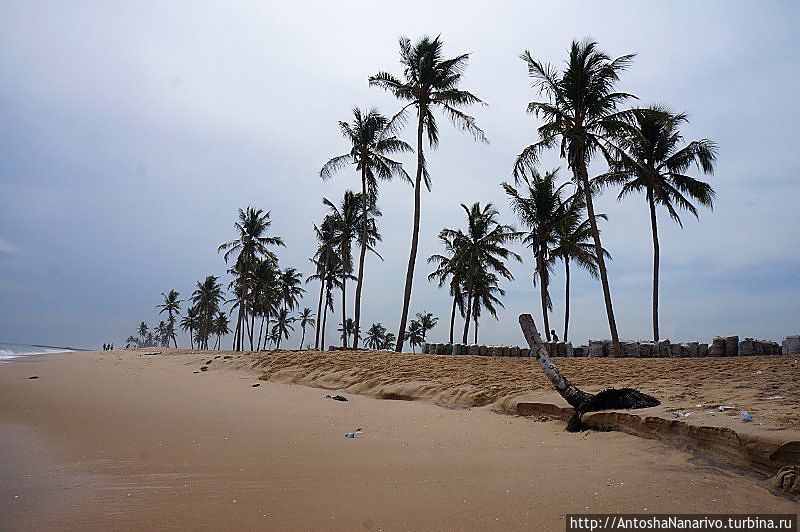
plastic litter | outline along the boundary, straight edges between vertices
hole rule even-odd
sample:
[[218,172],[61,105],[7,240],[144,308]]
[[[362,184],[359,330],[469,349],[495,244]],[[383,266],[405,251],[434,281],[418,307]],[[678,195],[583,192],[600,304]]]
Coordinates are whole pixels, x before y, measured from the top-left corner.
[[732,406],[723,405],[721,405],[717,408],[720,412],[724,412],[726,410],[731,410],[736,408]]
[[348,399],[340,395],[330,396],[331,395],[326,395],[326,399],[332,399],[338,401],[346,402],[349,400]]
[[344,437],[352,439],[359,438],[363,438],[364,434],[363,430],[359,427],[353,431],[346,433]]
[[689,417],[693,415],[693,413],[691,412],[676,412],[676,416],[679,417]]
[[740,414],[740,418],[745,422],[751,422],[753,419],[752,415],[748,412],[743,410]]

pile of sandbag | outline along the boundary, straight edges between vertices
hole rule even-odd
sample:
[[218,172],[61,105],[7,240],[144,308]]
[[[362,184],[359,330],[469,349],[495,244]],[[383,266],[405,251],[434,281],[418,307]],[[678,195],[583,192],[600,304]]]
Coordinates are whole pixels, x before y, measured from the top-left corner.
[[782,354],[787,355],[795,355],[800,354],[800,335],[794,335],[785,337],[782,343]]

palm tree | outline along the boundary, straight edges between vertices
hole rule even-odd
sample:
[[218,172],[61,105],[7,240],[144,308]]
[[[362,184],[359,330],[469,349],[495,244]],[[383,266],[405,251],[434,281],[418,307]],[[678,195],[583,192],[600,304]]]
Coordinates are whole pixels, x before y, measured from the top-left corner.
[[713,208],[714,190],[709,184],[686,174],[693,162],[705,175],[712,175],[717,154],[716,143],[707,139],[693,141],[684,146],[679,126],[689,122],[685,113],[674,114],[664,107],[652,106],[646,109],[636,110],[629,118],[630,128],[625,129],[625,133],[619,143],[620,149],[615,151],[616,159],[609,173],[601,177],[603,183],[617,183],[623,185],[617,199],[636,192],[644,192],[649,207],[653,244],[653,280],[652,313],[654,342],[659,340],[658,306],[659,284],[659,244],[657,228],[656,206],[664,207],[672,219],[682,227],[682,223],[676,207],[699,217],[696,207],[692,203],[692,199],[703,206]]
[[191,349],[194,349],[194,332],[198,327],[198,309],[194,306],[192,306],[187,309],[187,314],[182,317],[180,326],[182,330],[189,333],[190,343]]
[[365,345],[369,348],[374,349],[381,349],[384,343],[387,331],[385,327],[380,323],[373,323],[368,330],[364,340]]
[[348,318],[344,320],[344,323],[337,329],[341,337],[347,342],[352,335],[353,337],[355,330],[355,323],[352,318]]
[[216,347],[218,351],[221,347],[221,338],[231,332],[229,328],[229,319],[227,314],[223,312],[219,312],[213,323],[213,332],[217,337]]
[[565,215],[565,203],[562,195],[566,184],[556,187],[555,182],[557,174],[557,168],[541,176],[536,169],[530,169],[531,178],[524,174],[518,181],[524,183],[526,190],[521,192],[511,185],[505,182],[501,184],[510,200],[512,209],[518,217],[522,225],[528,232],[522,242],[531,249],[535,260],[534,287],[538,278],[545,333],[548,342],[551,341],[548,313],[552,308],[552,302],[549,295],[549,284],[556,257],[553,252],[559,243],[558,229]]
[[[270,213],[248,206],[246,210],[238,209],[238,220],[234,226],[238,234],[237,238],[224,243],[219,246],[218,251],[225,251],[224,258],[226,262],[235,255],[236,259],[232,272],[240,277],[238,285],[239,295],[238,315],[234,343],[234,350],[242,350],[243,326],[246,311],[245,304],[248,289],[250,284],[247,280],[247,276],[257,257],[262,256],[277,266],[277,258],[268,246],[285,246],[281,238],[266,236],[271,224]],[[252,333],[251,328],[250,343],[253,350]]]
[[149,328],[145,322],[141,322],[139,326],[138,331],[139,336],[141,339],[142,344],[146,344],[146,339],[149,332]]
[[449,335],[449,341],[452,345],[454,341],[454,332],[456,309],[458,308],[461,314],[464,315],[464,288],[461,283],[465,277],[464,272],[460,272],[456,244],[452,239],[454,234],[446,230],[439,233],[439,239],[445,247],[445,254],[435,254],[426,259],[429,264],[433,263],[437,264],[436,270],[428,275],[428,280],[431,281],[437,280],[439,289],[449,280],[449,291],[453,299],[450,322]]
[[135,346],[139,347],[139,339],[131,334],[126,340],[126,349],[130,348],[133,345],[137,345]]
[[484,308],[489,312],[491,316],[497,319],[497,307],[504,307],[499,297],[505,296],[505,291],[498,286],[499,278],[494,273],[481,271],[476,277],[473,283],[472,312],[474,324],[474,343],[478,344],[478,330],[479,318]]
[[[328,207],[330,212],[326,217],[332,229],[333,237],[342,264],[342,324],[346,318],[346,279],[353,278],[352,242],[359,228],[363,227],[363,220],[364,212],[367,213],[367,234],[366,247],[380,257],[380,255],[375,251],[374,246],[381,238],[374,219],[382,214],[374,204],[366,205],[368,199],[361,194],[346,190],[339,208],[327,198],[323,198],[323,204]],[[343,335],[343,347],[347,348],[347,338]]]
[[180,314],[180,306],[181,300],[178,299],[180,294],[174,290],[170,290],[168,294],[162,292],[161,294],[164,299],[164,303],[157,305],[156,308],[160,308],[159,315],[166,311],[168,315],[168,322],[172,332],[171,340],[173,340],[175,348],[177,348],[177,343],[175,333],[174,335],[175,316]]
[[283,308],[278,311],[272,331],[276,338],[276,350],[280,348],[281,339],[288,339],[290,331],[294,330],[292,323],[296,322],[296,318],[289,316],[289,309]]
[[[593,278],[598,278],[598,272],[597,261],[594,254],[595,250],[592,238],[590,222],[585,216],[585,198],[578,190],[564,203],[564,211],[559,222],[556,227],[557,237],[556,247],[552,249],[551,256],[563,261],[565,269],[565,313],[564,318],[563,341],[568,342],[568,334],[570,310],[570,263],[573,262],[588,272]],[[596,214],[596,218],[606,219],[605,214]],[[610,254],[604,250],[605,259],[611,259]]]
[[286,268],[280,272],[278,280],[278,288],[279,296],[284,308],[291,310],[297,307],[299,299],[305,291],[302,287],[302,273],[298,272],[295,268]]
[[161,320],[156,328],[156,338],[158,343],[160,347],[169,347],[169,342],[170,338],[168,325],[165,321]]
[[400,177],[410,182],[410,178],[400,163],[389,158],[385,155],[413,151],[409,145],[395,136],[389,120],[372,107],[364,114],[357,106],[353,111],[354,118],[352,124],[343,121],[339,122],[341,132],[351,145],[351,152],[331,158],[321,169],[320,176],[324,179],[328,179],[346,164],[353,164],[361,177],[361,193],[363,197],[369,198],[369,202],[363,202],[359,263],[354,307],[355,323],[355,338],[353,347],[358,348],[360,321],[361,298],[364,274],[364,266],[367,247],[369,224],[368,207],[376,205],[378,193],[378,179],[390,181],[393,177]]
[[514,170],[515,180],[524,175],[539,161],[540,152],[545,149],[557,147],[573,173],[573,179],[584,194],[593,238],[611,336],[617,357],[621,352],[608,279],[592,197],[592,188],[589,181],[588,166],[593,155],[600,151],[606,158],[610,158],[609,144],[624,126],[624,119],[629,112],[618,110],[618,106],[633,95],[613,91],[621,73],[631,64],[634,54],[627,54],[612,60],[608,55],[597,49],[597,42],[586,40],[582,42],[573,41],[565,68],[560,73],[554,65],[535,60],[527,50],[520,56],[527,64],[529,74],[539,94],[546,97],[547,101],[528,103],[528,111],[545,121],[538,129],[539,140],[523,150],[516,160]]
[[383,341],[379,349],[386,350],[391,350],[395,349],[396,337],[392,332],[386,332],[384,336]]
[[208,338],[212,333],[214,321],[219,311],[220,302],[223,300],[222,288],[218,281],[218,277],[209,274],[203,282],[197,282],[195,290],[192,295],[191,300],[196,311],[198,320],[197,335],[200,340],[199,349],[208,349]]
[[422,328],[422,342],[424,343],[426,340],[427,332],[433,329],[436,325],[438,321],[438,317],[434,316],[431,312],[424,311],[416,314],[417,321],[419,322]]
[[455,254],[452,260],[454,271],[459,278],[459,284],[465,288],[466,302],[465,323],[462,342],[467,343],[470,321],[474,317],[472,304],[475,298],[476,281],[483,272],[496,273],[510,281],[514,277],[505,265],[505,261],[510,258],[521,261],[521,257],[504,246],[522,236],[513,226],[501,224],[497,221],[499,213],[490,202],[482,207],[478,201],[470,207],[460,204],[467,215],[468,225],[466,233],[460,230],[443,229],[440,234],[441,239],[453,242]]
[[387,72],[380,72],[369,78],[370,85],[386,89],[405,104],[393,120],[403,121],[407,110],[413,107],[417,113],[417,165],[415,181],[415,203],[411,246],[405,285],[403,305],[395,349],[399,353],[403,346],[413,281],[419,235],[422,182],[430,190],[431,183],[423,150],[423,138],[426,133],[430,148],[436,148],[439,140],[439,133],[433,110],[438,108],[459,128],[471,134],[477,140],[486,142],[485,134],[476,124],[476,120],[461,109],[466,106],[484,103],[478,97],[469,92],[458,88],[462,74],[468,62],[469,54],[462,54],[450,59],[443,58],[443,43],[438,35],[434,40],[425,35],[414,44],[406,36],[399,39],[401,61],[404,71],[404,81]]
[[314,315],[311,309],[306,306],[301,312],[299,318],[300,323],[302,330],[302,335],[299,349],[302,350],[305,336],[306,327],[310,325],[314,326],[316,322]]
[[424,330],[420,321],[413,319],[409,323],[408,329],[405,333],[406,338],[411,346],[412,348],[412,353],[415,353],[415,347],[421,345],[424,341]]

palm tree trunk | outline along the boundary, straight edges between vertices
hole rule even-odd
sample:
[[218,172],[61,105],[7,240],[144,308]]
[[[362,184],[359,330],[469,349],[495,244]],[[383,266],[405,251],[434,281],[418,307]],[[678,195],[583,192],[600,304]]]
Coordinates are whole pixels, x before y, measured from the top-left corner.
[[523,314],[519,316],[519,322],[527,342],[542,369],[558,392],[571,406],[577,410],[591,398],[591,395],[582,391],[570,383],[567,378],[562,375],[549,357],[547,351],[542,342],[533,320],[530,314]]
[[547,342],[551,341],[549,320],[548,315],[548,309],[547,300],[548,288],[546,278],[544,260],[539,256],[536,257],[539,274],[540,296],[543,316],[543,320]]
[[594,211],[593,200],[585,161],[582,157],[576,166],[572,166],[582,185],[595,247],[595,252],[600,274],[604,297],[605,304],[612,340],[614,347],[614,356],[618,357],[621,356],[621,348],[614,315],[608,278],[599,231]]
[[327,296],[323,308],[323,320],[321,332],[321,336],[320,340],[321,342],[320,346],[320,350],[325,351],[325,333],[328,305]]
[[368,214],[369,200],[367,196],[366,179],[366,165],[362,164],[362,192],[364,205],[363,210],[363,224],[360,244],[361,246],[359,260],[358,274],[354,306],[354,330],[353,349],[358,347],[360,323],[360,318],[361,296],[363,283],[365,259],[367,248],[368,222]]
[[254,349],[254,335],[255,313],[255,305],[254,303],[254,308],[252,312],[251,311],[251,316],[249,332],[250,350],[253,351]]
[[300,350],[302,351],[303,343],[304,343],[305,331],[305,326],[303,326],[302,329],[302,335],[300,344],[299,349]]
[[318,308],[317,316],[317,320],[315,326],[315,350],[319,350],[320,335],[321,321],[320,317],[322,312],[322,305],[324,288],[325,284],[324,277],[320,278],[320,288]]
[[474,343],[478,345],[478,319],[477,310],[477,306],[476,304],[473,308],[474,326]]
[[342,279],[342,341],[342,345],[345,349],[348,347],[347,343],[348,337],[346,329],[346,273]]
[[194,338],[193,329],[189,327],[190,345],[192,350],[194,350]]
[[650,211],[653,241],[653,297],[652,304],[653,326],[653,337],[656,344],[659,340],[659,319],[658,315],[659,295],[659,267],[660,253],[657,226],[657,220],[653,192],[649,189],[647,194]]
[[413,282],[413,278],[418,244],[421,209],[421,192],[424,160],[423,147],[423,135],[425,110],[419,107],[418,112],[417,147],[417,169],[415,181],[415,200],[412,239],[404,292],[404,298],[395,351],[400,353],[403,347],[405,330],[407,323],[408,313]]
[[454,336],[454,328],[456,311],[457,303],[457,297],[455,294],[453,297],[453,304],[451,313],[450,326],[449,340],[450,344],[453,344]]
[[569,258],[565,257],[565,275],[566,279],[565,284],[565,317],[564,324],[563,341],[566,342],[568,341],[568,328],[569,322],[570,300],[570,279]]
[[260,326],[257,345],[259,351],[261,349],[263,334],[265,321],[266,319],[266,314],[262,315],[262,320]]
[[463,334],[462,339],[462,343],[466,344],[468,340],[469,327],[470,323],[472,308],[472,287],[470,283],[467,295],[467,308],[465,316],[465,322]]

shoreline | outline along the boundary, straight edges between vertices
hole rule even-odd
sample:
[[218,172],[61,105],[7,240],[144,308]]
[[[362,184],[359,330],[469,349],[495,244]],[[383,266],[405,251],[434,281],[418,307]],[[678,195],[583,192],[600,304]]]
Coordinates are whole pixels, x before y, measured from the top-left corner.
[[[424,401],[381,401],[341,389],[349,402],[327,401],[324,390],[262,380],[265,372],[241,354],[217,352],[145,355],[134,350],[43,355],[14,360],[0,367],[0,455],[8,458],[0,466],[0,528],[16,530],[59,525],[84,529],[140,529],[160,526],[230,528],[256,527],[334,529],[423,528],[563,530],[563,514],[585,512],[724,512],[735,505],[738,511],[795,512],[796,502],[772,494],[761,476],[724,467],[670,445],[615,432],[564,433],[562,423],[517,416],[497,416],[490,406],[444,409]],[[349,440],[343,434],[356,428],[364,428],[364,439]],[[199,371],[211,359],[210,369]]]

